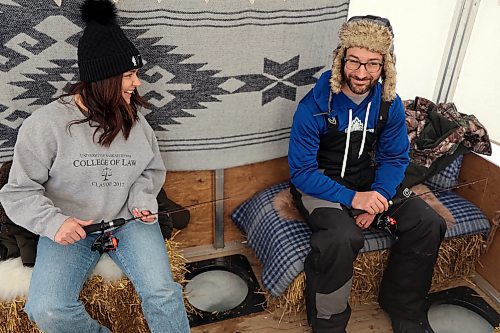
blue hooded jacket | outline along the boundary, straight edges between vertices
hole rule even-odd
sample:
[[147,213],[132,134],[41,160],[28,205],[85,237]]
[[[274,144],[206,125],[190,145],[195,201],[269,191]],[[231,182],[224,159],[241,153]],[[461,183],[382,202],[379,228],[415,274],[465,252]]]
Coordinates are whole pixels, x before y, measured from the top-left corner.
[[[290,137],[288,159],[290,169],[291,181],[295,187],[308,195],[333,202],[337,202],[350,207],[356,191],[348,188],[324,174],[318,167],[317,155],[319,150],[321,138],[328,133],[328,126],[325,114],[330,113],[327,120],[336,123],[340,132],[363,131],[363,138],[367,132],[374,132],[377,126],[381,101],[381,84],[377,83],[362,102],[358,106],[342,92],[332,96],[329,108],[330,90],[329,80],[331,76],[331,71],[326,71],[321,76],[314,87],[300,102],[294,117]],[[374,161],[376,166],[375,179],[370,188],[380,193],[388,200],[394,197],[397,188],[404,178],[404,174],[409,162],[409,142],[407,133],[404,108],[400,97],[396,96],[389,109],[386,123],[378,134]],[[337,161],[342,167],[342,177],[346,166],[346,159]],[[363,140],[358,156],[367,148]],[[349,150],[348,142],[345,150]],[[349,117],[351,121],[349,127]]]

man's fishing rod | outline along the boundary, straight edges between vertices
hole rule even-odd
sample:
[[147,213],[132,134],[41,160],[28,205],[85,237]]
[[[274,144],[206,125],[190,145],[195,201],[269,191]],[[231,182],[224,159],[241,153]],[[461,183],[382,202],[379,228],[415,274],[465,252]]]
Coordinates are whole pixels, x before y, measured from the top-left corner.
[[[466,182],[437,190],[430,190],[417,195],[410,191],[410,196],[401,198],[401,197],[394,198],[388,201],[389,207],[397,206],[404,203],[405,201],[426,195],[431,193],[435,194],[452,190],[465,186],[471,185],[483,181],[487,181],[487,177],[473,181]],[[350,209],[350,214],[354,217],[367,212],[360,209]]]
[[[453,186],[448,187],[437,190],[430,190],[420,194],[416,195],[411,192],[409,196],[402,198],[396,198],[392,200],[389,200],[389,207],[398,206],[404,204],[408,200],[422,196],[431,193],[438,193],[448,191],[487,180],[487,178],[483,178],[478,180],[467,182]],[[372,225],[376,228],[387,232],[396,239],[398,238],[398,234],[397,221],[393,216],[382,213],[375,220]],[[354,217],[367,212],[359,209],[350,209],[350,215]],[[399,208],[392,212],[393,215]]]

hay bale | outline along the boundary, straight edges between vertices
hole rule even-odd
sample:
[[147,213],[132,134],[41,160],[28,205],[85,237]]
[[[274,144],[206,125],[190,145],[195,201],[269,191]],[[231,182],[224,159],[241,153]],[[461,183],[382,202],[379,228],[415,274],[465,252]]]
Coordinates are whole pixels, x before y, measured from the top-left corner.
[[476,264],[478,263],[479,259],[485,248],[486,242],[481,234],[452,238],[444,240],[441,246],[432,281],[431,291],[435,291],[442,290],[450,281],[465,277],[469,277],[474,273]]
[[[145,333],[149,332],[146,321],[143,316],[139,297],[136,294],[132,284],[127,278],[122,278],[116,281],[110,282],[106,282],[99,276],[94,276],[85,283],[81,293],[80,297],[90,315],[101,323],[109,328],[114,332],[133,333]],[[10,301],[4,301],[0,302],[0,333],[41,333],[23,311],[25,303],[25,298],[23,297]],[[172,273],[176,282],[183,283],[186,270],[186,260],[179,249],[180,244],[174,241],[170,240],[165,242],[168,250]]]
[[[483,235],[470,235],[460,237],[445,239],[441,245],[437,262],[434,271],[432,282],[431,291],[440,290],[452,281],[461,278],[470,276],[473,272],[485,245],[485,241]],[[379,290],[379,285],[388,260],[389,250],[378,251],[361,253],[354,263],[354,273],[352,289],[349,302],[353,305],[376,302]],[[287,289],[281,297],[267,296],[268,311],[282,317],[288,314],[292,315],[301,311],[305,306],[304,292],[305,286],[305,275],[302,271]]]

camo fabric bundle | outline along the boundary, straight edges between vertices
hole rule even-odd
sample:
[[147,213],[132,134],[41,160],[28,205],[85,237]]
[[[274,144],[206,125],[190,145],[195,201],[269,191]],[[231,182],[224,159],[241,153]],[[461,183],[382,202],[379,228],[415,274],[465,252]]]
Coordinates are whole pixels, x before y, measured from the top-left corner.
[[453,103],[442,103],[436,104],[422,97],[416,97],[416,99],[404,101],[406,116],[406,120],[411,149],[411,158],[412,162],[428,168],[439,158],[445,155],[451,155],[462,145],[469,150],[482,154],[491,155],[492,151],[491,144],[487,132],[485,128],[474,115],[468,115],[459,113]]

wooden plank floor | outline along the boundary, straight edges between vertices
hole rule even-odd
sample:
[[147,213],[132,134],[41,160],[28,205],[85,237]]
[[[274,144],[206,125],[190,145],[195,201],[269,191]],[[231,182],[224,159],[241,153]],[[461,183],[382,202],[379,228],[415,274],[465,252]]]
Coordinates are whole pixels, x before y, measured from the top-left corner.
[[[239,317],[218,322],[199,326],[192,328],[191,333],[262,333],[275,332],[308,333],[312,332],[307,323],[305,310],[295,315],[286,315],[281,318],[278,314],[274,314],[265,312]],[[347,329],[347,333],[392,333],[392,331],[389,318],[385,312],[381,310],[377,303],[353,306],[353,311]],[[259,278],[261,274],[261,267],[252,250],[243,244],[234,242],[227,245],[225,249],[221,250],[215,250],[211,247],[201,247],[195,250],[186,249],[184,253],[185,257],[192,261],[198,261],[211,258],[235,254],[239,253],[245,255],[251,264],[255,274]],[[500,312],[500,308],[499,304],[492,301],[478,288],[471,282],[467,280],[460,280],[450,284],[449,288],[461,285],[465,285],[474,289],[490,303],[496,310]]]
[[[307,323],[305,312],[303,311],[297,315],[281,317],[265,312],[226,320],[192,328],[191,333],[254,333],[280,332],[301,333],[311,333],[312,331]],[[375,304],[371,305],[363,305],[355,308],[350,319],[347,330],[348,333],[387,333],[392,332],[389,319],[385,313]]]

